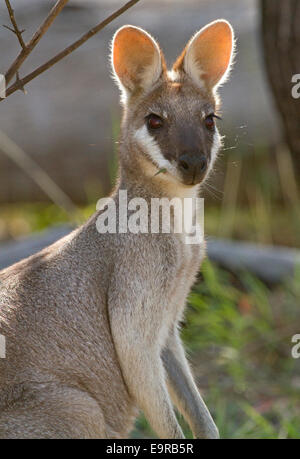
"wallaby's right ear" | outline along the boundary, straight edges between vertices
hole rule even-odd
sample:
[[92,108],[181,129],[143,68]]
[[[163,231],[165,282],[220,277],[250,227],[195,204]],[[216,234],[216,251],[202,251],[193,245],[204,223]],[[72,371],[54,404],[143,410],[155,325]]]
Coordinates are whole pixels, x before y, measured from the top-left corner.
[[111,58],[113,71],[117,82],[122,92],[122,96],[123,101],[134,92],[140,89],[145,90],[149,90],[158,80],[161,76],[163,72],[165,64],[159,47],[155,40],[146,32],[139,28],[132,26],[124,26],[117,31],[113,37]]

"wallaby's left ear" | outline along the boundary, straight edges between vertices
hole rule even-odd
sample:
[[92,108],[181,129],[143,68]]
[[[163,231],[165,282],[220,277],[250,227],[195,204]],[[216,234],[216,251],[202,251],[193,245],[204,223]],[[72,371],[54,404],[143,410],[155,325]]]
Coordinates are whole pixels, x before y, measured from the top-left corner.
[[189,42],[181,55],[174,64],[173,68],[175,71],[182,70],[192,78],[197,85],[211,89],[216,87],[226,80],[232,63],[234,48],[234,33],[230,24],[225,20],[218,20],[209,24],[196,33]]

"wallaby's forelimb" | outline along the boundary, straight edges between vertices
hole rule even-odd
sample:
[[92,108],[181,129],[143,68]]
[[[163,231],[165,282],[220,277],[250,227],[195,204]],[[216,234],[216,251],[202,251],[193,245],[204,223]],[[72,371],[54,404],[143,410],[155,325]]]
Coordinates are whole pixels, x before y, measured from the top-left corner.
[[177,330],[171,332],[167,344],[162,353],[162,357],[167,376],[167,382],[170,395],[175,405],[189,423],[195,438],[219,438],[218,430],[199,392],[193,379]]
[[131,344],[125,343],[117,320],[113,319],[111,324],[113,336],[123,375],[126,384],[129,392],[145,415],[153,429],[160,438],[177,439],[184,438],[182,431],[178,423],[168,394],[166,385],[163,365],[160,357],[158,348],[151,348],[151,344],[146,342],[138,329],[134,340]]
[[[145,286],[145,292],[149,291],[149,278],[146,269],[145,278],[140,274],[139,283],[133,278],[129,280],[126,274],[128,270],[122,262],[112,279],[119,279],[118,288],[109,293],[108,305],[111,331],[113,340],[125,383],[130,394],[138,407],[142,410],[153,429],[159,437],[173,439],[184,438],[182,431],[178,423],[167,389],[165,373],[161,357],[161,343],[166,335],[166,329],[159,324],[166,322],[167,308],[157,308],[157,299],[154,291],[153,298],[144,295],[138,284]],[[137,256],[132,248],[133,256]],[[122,283],[126,281],[126,289]],[[159,297],[161,293],[157,287]]]

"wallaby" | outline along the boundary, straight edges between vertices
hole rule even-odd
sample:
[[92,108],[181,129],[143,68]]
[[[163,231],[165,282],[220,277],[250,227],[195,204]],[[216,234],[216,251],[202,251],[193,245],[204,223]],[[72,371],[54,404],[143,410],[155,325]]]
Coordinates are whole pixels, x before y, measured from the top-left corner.
[[[182,234],[172,231],[168,233],[98,232],[97,221],[104,209],[100,209],[88,222],[48,248],[0,272],[0,333],[6,337],[6,358],[0,360],[0,438],[123,438],[129,435],[139,409],[143,411],[154,431],[160,438],[179,439],[184,437],[174,411],[173,405],[184,415],[196,438],[218,438],[218,430],[197,389],[179,337],[179,325],[182,319],[186,298],[194,281],[205,252],[204,244],[185,244]],[[121,90],[124,109],[119,146],[119,182],[111,196],[119,212],[119,191],[126,191],[129,199],[140,197],[149,203],[152,198],[175,198],[195,197],[212,167],[221,143],[215,120],[219,102],[215,91],[228,75],[233,55],[233,30],[226,20],[218,20],[209,24],[194,35],[169,72],[157,42],[145,30],[132,26],[124,26],[117,31],[112,41],[112,65],[114,76]]]

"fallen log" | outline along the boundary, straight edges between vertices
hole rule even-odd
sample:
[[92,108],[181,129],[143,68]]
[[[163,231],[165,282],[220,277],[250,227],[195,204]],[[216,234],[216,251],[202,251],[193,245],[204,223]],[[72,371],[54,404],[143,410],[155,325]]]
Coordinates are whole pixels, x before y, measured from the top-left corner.
[[207,252],[210,259],[224,268],[234,272],[247,271],[253,274],[268,284],[276,284],[284,281],[284,280],[293,276],[296,267],[300,265],[300,250],[285,247],[275,246],[267,246],[245,242],[219,239],[209,239],[207,242]]

